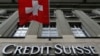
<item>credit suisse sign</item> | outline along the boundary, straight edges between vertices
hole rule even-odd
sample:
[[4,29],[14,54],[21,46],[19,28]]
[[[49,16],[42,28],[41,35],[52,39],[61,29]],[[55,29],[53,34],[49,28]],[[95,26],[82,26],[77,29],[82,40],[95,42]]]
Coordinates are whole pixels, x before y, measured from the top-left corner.
[[43,46],[45,45],[41,46],[36,46],[38,45],[31,46],[27,45],[29,46],[22,46],[14,44],[7,44],[7,45],[3,47],[2,52],[3,55],[6,56],[28,56],[41,55],[45,55],[43,54],[48,55],[50,55],[53,51],[54,55],[67,56],[65,55],[72,56],[98,56],[98,54],[94,46],[73,46],[75,45],[68,46],[70,45],[66,46],[60,44],[56,44],[53,46],[48,45],[50,46]]

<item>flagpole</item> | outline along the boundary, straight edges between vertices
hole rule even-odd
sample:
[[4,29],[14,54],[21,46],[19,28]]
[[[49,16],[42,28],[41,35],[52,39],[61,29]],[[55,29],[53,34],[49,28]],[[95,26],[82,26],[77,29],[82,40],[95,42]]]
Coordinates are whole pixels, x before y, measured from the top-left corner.
[[49,10],[48,9],[49,13],[49,25],[50,23],[50,0],[48,0],[48,4]]
[[[49,27],[48,25],[49,29],[49,34],[50,32],[50,0],[48,0],[48,7],[49,11],[48,9],[49,13]],[[49,36],[49,40],[51,40],[50,36],[51,34]]]

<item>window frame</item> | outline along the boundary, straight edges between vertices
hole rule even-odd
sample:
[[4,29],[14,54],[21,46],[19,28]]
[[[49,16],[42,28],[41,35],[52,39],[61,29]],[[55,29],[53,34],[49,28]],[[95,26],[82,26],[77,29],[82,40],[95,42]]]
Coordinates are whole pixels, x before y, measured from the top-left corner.
[[[73,35],[75,38],[91,38],[90,34],[88,32],[85,28],[83,29],[83,25],[81,24],[81,22],[69,22],[70,28],[72,28],[72,25],[75,25],[81,29],[85,36],[86,35],[86,37],[81,37],[80,36],[78,37],[78,36],[74,36],[74,33]],[[72,31],[72,30],[71,30]],[[73,33],[73,32],[72,33]]]
[[[18,38],[22,39],[26,37],[27,36],[21,37],[22,36],[16,37],[13,36],[18,28],[20,27],[24,27],[22,26],[20,26],[19,23],[20,22],[16,23],[15,28],[14,27],[13,31],[10,32],[8,36],[1,36],[0,38],[9,38],[7,39],[11,38],[12,39],[17,38],[20,39]],[[29,22],[25,25],[23,26],[28,27],[29,30],[30,22]],[[26,33],[25,36],[27,33],[26,31]],[[27,31],[28,31],[28,30],[27,29]]]
[[19,25],[19,21],[16,26],[18,27],[16,28],[11,36],[13,38],[25,38],[26,34],[28,33],[26,32],[25,36],[21,37],[23,36],[15,37],[14,36],[14,35],[17,31],[20,26],[21,28],[24,27],[28,28],[27,31],[28,31],[30,24],[30,22],[29,22],[26,24],[22,26]]
[[[26,27],[22,26],[24,27],[18,27],[16,30],[16,31],[13,36],[14,37],[25,37],[29,28],[30,27]],[[19,35],[20,36],[18,36],[18,35]],[[24,36],[22,36],[22,35],[23,35]]]
[[[56,36],[53,37],[49,36],[51,37],[43,37],[41,36],[43,28],[44,27],[50,27],[47,25],[43,25],[41,26],[41,30],[39,30],[40,32],[38,36],[38,38],[43,39],[57,39],[55,38],[60,39],[62,38],[59,33],[57,28],[56,23],[57,22],[50,22],[51,28],[55,27],[57,30],[58,34],[57,38]],[[54,25],[55,23],[55,26],[52,26]],[[51,24],[52,24],[52,25],[51,25]]]

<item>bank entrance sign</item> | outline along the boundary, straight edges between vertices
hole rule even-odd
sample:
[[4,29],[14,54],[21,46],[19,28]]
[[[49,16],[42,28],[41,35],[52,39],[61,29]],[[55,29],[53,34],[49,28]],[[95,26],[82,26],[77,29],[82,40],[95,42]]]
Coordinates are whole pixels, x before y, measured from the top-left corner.
[[68,46],[70,45],[66,46],[60,44],[56,44],[53,46],[43,46],[45,45],[41,46],[36,46],[38,45],[30,46],[21,46],[14,44],[9,44],[5,46],[4,47],[2,50],[2,54],[5,56],[35,56],[33,55],[40,56],[53,56],[51,55],[55,56],[59,56],[57,55],[64,56],[68,56],[66,55],[71,56],[99,56],[97,53],[96,49],[94,48],[96,47],[90,46],[73,46],[75,45]]

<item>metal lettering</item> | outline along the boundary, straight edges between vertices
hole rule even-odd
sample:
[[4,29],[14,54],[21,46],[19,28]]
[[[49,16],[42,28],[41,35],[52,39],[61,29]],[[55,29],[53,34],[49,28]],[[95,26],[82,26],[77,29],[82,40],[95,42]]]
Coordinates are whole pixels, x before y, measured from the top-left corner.
[[32,46],[31,54],[34,54],[32,55],[37,54],[40,52],[40,47],[38,46]]
[[51,46],[47,46],[46,49],[47,47],[47,52],[46,52],[48,56],[50,54],[50,50]]
[[84,52],[81,47],[77,46],[75,48],[78,54],[84,54]]
[[30,48],[29,46],[25,46],[24,51],[23,49],[23,54],[29,54]]
[[60,55],[59,56],[65,55],[66,56],[72,56],[70,55],[77,56],[85,56],[83,55],[88,56],[97,56],[100,54],[96,53],[96,52],[95,48],[92,46],[65,46],[58,44],[57,44],[53,47],[51,46],[27,46],[23,47],[21,46],[17,46],[14,44],[10,44],[6,45],[3,49],[2,52],[4,56],[22,56],[20,55],[25,56],[38,56],[38,54],[41,56],[45,55],[49,56],[50,55],[50,51],[52,51],[54,47],[54,51],[54,52],[56,56]]
[[44,52],[44,48],[46,47],[42,46],[41,47],[41,52],[40,52],[42,56]]
[[13,44],[9,44],[5,46],[2,51],[3,54],[12,54],[13,52],[13,50],[8,51],[6,50],[10,47],[15,48],[15,45]]
[[[72,53],[71,48],[70,46],[66,48],[67,47],[63,46],[63,50],[65,54],[71,54]],[[67,49],[67,50],[66,51],[66,49]]]
[[62,54],[63,50],[62,52],[62,45],[58,44],[56,44],[55,47],[55,54]]
[[22,46],[17,46],[14,52],[14,55],[18,54],[22,54]]
[[95,47],[89,46],[90,49],[93,54],[96,54],[96,52],[94,48]]
[[91,52],[88,47],[83,46],[83,50],[85,51],[85,54],[91,54]]
[[75,47],[73,45],[72,48],[73,54],[76,54]]

